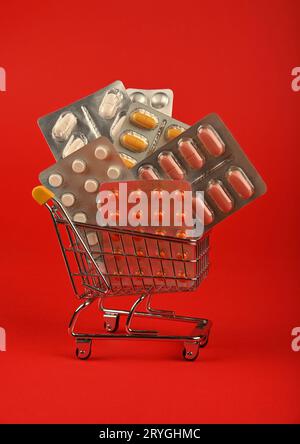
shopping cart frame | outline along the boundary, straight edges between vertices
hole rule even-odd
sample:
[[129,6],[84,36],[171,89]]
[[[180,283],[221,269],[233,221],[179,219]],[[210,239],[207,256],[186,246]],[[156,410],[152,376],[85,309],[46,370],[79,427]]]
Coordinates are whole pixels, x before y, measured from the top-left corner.
[[[87,241],[86,232],[91,229],[108,236],[115,235],[125,237],[131,237],[150,240],[161,241],[162,237],[151,233],[143,233],[118,227],[103,227],[73,222],[65,209],[53,193],[43,186],[39,186],[33,189],[33,198],[49,210],[51,216],[74,293],[81,302],[72,315],[68,330],[71,337],[75,338],[77,358],[84,360],[90,358],[93,341],[103,339],[171,341],[179,341],[183,343],[183,357],[187,360],[191,361],[196,359],[199,353],[199,349],[207,345],[212,322],[207,319],[195,317],[177,315],[172,311],[156,309],[152,307],[152,300],[153,294],[163,292],[171,292],[166,283],[169,278],[177,284],[173,291],[194,291],[206,276],[208,271],[209,234],[200,239],[180,239],[164,236],[162,241],[180,245],[189,245],[194,247],[197,253],[196,257],[191,260],[182,259],[183,262],[193,263],[197,270],[196,275],[191,278],[183,277],[178,278],[175,274],[168,278],[164,277],[144,276],[138,279],[144,284],[139,287],[124,289],[122,284],[119,291],[112,287],[112,277],[104,273],[95,258],[95,253],[91,249]],[[162,334],[156,331],[133,328],[132,324],[135,317],[150,318],[196,324],[190,335]],[[97,301],[98,307],[104,318],[105,333],[89,333],[76,331],[76,324],[81,314]],[[108,308],[104,306],[104,302],[109,296],[126,295],[134,295],[138,296],[129,310]],[[125,332],[118,332],[120,316],[125,316]],[[74,272],[68,254],[73,254],[76,265],[80,272]],[[153,287],[145,286],[144,281],[153,278]],[[189,288],[182,288],[177,286],[182,282],[190,284]],[[123,250],[119,255],[125,257],[127,262],[127,255],[123,244]],[[98,251],[103,259],[108,253],[104,251]],[[66,240],[60,230],[66,231],[67,235]],[[109,257],[116,257],[113,249]],[[145,304],[145,310],[140,310],[141,304]],[[145,256],[150,261],[155,258],[151,256]],[[164,282],[160,286],[156,285],[156,281]],[[136,277],[129,275],[132,283]],[[176,262],[170,258],[170,262]],[[159,259],[163,261],[168,259]]]

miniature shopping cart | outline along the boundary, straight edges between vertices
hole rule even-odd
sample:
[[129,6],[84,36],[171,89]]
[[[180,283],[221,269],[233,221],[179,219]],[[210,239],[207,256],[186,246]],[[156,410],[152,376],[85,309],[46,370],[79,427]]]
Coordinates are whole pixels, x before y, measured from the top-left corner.
[[[81,302],[72,317],[69,326],[69,333],[76,341],[76,356],[80,359],[89,359],[93,340],[104,339],[134,340],[138,339],[162,341],[180,341],[184,344],[183,355],[186,360],[193,360],[197,358],[200,348],[207,344],[212,323],[206,319],[177,315],[172,311],[154,309],[151,304],[151,299],[154,293],[168,293],[194,291],[208,274],[208,266],[209,236],[207,235],[199,239],[181,239],[114,227],[103,227],[79,223],[73,223],[62,205],[46,187],[38,186],[33,191],[33,196],[37,202],[44,205],[50,212],[74,292]],[[136,318],[147,318],[178,321],[195,324],[191,335],[161,334],[156,331],[133,328],[133,323]],[[97,301],[99,309],[103,314],[104,322],[104,333],[81,333],[74,330],[80,314]],[[137,298],[129,310],[113,309],[103,306],[107,297],[120,295],[136,295]],[[121,316],[125,316],[125,332],[118,331]],[[147,308],[141,310],[141,305]]]

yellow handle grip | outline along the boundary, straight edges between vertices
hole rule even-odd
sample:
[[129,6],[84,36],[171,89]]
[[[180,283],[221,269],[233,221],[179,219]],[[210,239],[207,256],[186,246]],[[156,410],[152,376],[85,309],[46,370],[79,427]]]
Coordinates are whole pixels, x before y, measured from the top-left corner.
[[32,189],[32,195],[36,202],[41,205],[45,204],[47,202],[55,196],[51,191],[44,186],[41,185],[36,187]]

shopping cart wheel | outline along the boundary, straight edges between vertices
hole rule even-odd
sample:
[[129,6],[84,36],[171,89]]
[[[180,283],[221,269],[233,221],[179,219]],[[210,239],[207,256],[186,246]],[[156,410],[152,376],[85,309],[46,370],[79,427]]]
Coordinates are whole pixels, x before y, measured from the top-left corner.
[[199,343],[185,343],[183,351],[183,358],[188,361],[192,361],[196,360],[199,354]]
[[113,313],[105,313],[104,316],[104,327],[107,332],[112,333],[118,330],[119,325],[119,321],[120,317],[119,314]]
[[205,342],[200,343],[199,347],[202,348],[206,347],[207,343],[208,345],[209,337],[209,333],[208,333],[205,340],[203,341]]
[[84,341],[76,341],[76,346],[77,344],[76,351],[76,357],[81,360],[86,360],[90,357],[91,353],[92,340],[86,340]]

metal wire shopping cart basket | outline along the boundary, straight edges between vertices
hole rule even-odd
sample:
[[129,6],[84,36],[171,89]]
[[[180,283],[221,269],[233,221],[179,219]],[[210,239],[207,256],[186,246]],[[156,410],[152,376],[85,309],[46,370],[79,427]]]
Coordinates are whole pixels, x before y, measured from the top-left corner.
[[[44,205],[50,212],[74,292],[81,302],[73,314],[69,326],[69,334],[75,338],[76,346],[76,356],[80,359],[87,359],[91,353],[92,340],[105,339],[133,340],[137,339],[179,341],[184,342],[183,355],[186,360],[193,360],[197,358],[200,347],[204,347],[208,341],[211,324],[207,319],[185,316],[178,316],[174,312],[152,308],[151,299],[153,294],[192,291],[196,289],[207,275],[208,269],[209,236],[207,235],[199,239],[180,239],[136,231],[131,231],[117,227],[103,227],[78,223],[73,223],[62,205],[48,189],[42,186],[33,189],[33,196],[37,202]],[[156,331],[134,329],[131,322],[137,317],[154,318],[184,322],[195,324],[191,335],[161,334]],[[96,300],[103,315],[105,331],[100,334],[75,332],[75,328],[79,315]],[[104,300],[111,296],[136,294],[137,298],[129,310],[112,309],[104,307]],[[118,331],[120,316],[126,316],[125,332]],[[143,302],[146,307],[143,311],[139,308]]]

